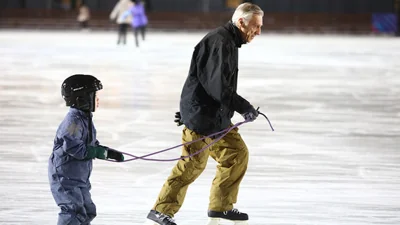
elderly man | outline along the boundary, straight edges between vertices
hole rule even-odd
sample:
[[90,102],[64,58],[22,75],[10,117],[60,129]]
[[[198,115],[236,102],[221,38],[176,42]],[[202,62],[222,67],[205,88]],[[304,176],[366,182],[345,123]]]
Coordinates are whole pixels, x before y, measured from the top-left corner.
[[[260,35],[263,22],[263,12],[259,6],[249,3],[243,3],[236,8],[231,21],[207,34],[195,47],[188,76],[182,91],[180,105],[181,122],[185,125],[182,138],[184,143],[221,131],[231,126],[231,119],[235,111],[241,114],[248,121],[254,121],[258,115],[258,111],[246,100],[237,93],[238,63],[238,49],[244,44],[251,42],[255,36]],[[173,218],[182,205],[189,185],[204,171],[210,155],[218,164],[217,169],[210,193],[208,217],[210,218],[210,225],[219,223],[220,219],[243,222],[248,220],[248,215],[233,208],[233,204],[236,203],[240,184],[247,170],[248,158],[248,150],[236,127],[224,137],[209,148],[197,155],[180,160],[172,170],[171,174],[163,186],[154,207],[148,214],[149,224],[176,225]],[[187,156],[198,151],[213,141],[210,137],[202,141],[183,146],[183,156]]]

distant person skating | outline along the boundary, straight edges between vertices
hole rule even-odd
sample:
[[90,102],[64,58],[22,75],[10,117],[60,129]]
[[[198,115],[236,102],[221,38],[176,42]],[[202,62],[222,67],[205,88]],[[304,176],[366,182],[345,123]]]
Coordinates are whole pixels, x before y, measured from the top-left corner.
[[117,42],[118,46],[121,43],[125,45],[126,44],[126,40],[127,32],[129,26],[132,22],[132,18],[130,14],[126,15],[127,16],[122,16],[122,14],[130,9],[133,5],[131,0],[119,0],[115,6],[114,7],[110,15],[110,18],[113,22],[115,19],[118,26],[118,38]]
[[85,4],[81,4],[79,8],[79,13],[77,19],[77,20],[79,23],[81,30],[87,30],[89,25],[90,15],[90,9]]
[[142,38],[143,42],[145,39],[146,32],[146,28],[148,23],[148,18],[147,18],[143,1],[139,0],[140,1],[134,1],[133,6],[127,11],[122,15],[122,20],[130,15],[132,16],[132,28],[133,28],[136,45],[138,47],[139,47],[139,43],[138,36],[140,31]]

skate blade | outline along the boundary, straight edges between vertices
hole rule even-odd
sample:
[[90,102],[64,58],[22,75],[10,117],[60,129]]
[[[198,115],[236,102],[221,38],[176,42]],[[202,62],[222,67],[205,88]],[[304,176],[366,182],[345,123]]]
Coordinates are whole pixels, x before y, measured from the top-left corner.
[[248,221],[234,221],[234,225],[249,225]]
[[208,225],[220,225],[220,218],[209,218],[209,220],[207,224]]
[[154,221],[147,219],[145,223],[142,225],[159,225],[159,224],[154,222]]
[[234,225],[249,225],[248,222],[249,221],[234,221],[228,220],[217,218],[209,218],[209,220],[207,224],[208,225],[222,225],[220,221],[223,220],[231,222],[233,222]]

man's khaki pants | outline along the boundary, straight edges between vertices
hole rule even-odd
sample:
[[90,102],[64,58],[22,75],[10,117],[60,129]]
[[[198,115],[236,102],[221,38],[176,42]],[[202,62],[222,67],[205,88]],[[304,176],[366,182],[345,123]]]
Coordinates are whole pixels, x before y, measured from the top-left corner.
[[[210,155],[218,164],[215,178],[212,183],[209,202],[209,210],[218,211],[227,211],[231,210],[236,202],[240,183],[244,176],[247,169],[248,161],[248,150],[236,127],[220,140],[204,151],[199,154],[192,157],[179,160],[162,188],[157,200],[153,208],[155,210],[173,217],[175,213],[179,210],[183,203],[189,185],[196,180],[206,167]],[[208,138],[189,145],[184,145],[182,156],[187,156],[200,150],[214,140]],[[182,136],[183,144],[204,137],[184,127]]]

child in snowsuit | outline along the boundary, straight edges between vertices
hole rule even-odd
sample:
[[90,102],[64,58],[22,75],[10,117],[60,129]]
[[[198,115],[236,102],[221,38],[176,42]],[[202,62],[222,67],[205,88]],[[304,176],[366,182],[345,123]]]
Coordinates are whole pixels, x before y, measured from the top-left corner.
[[92,122],[92,114],[97,108],[99,104],[99,99],[96,91],[102,90],[102,85],[100,81],[93,76],[77,74],[69,77],[63,83],[61,87],[62,96],[70,110],[59,126],[55,137],[53,151],[49,159],[48,168],[48,176],[52,194],[56,203],[61,209],[58,218],[58,225],[89,225],[96,215],[96,207],[91,198],[90,190],[91,188],[90,177],[92,169],[92,161],[94,158],[105,159],[114,159],[121,162],[125,159],[120,152],[104,146],[99,145],[99,141],[96,138],[96,130]]

